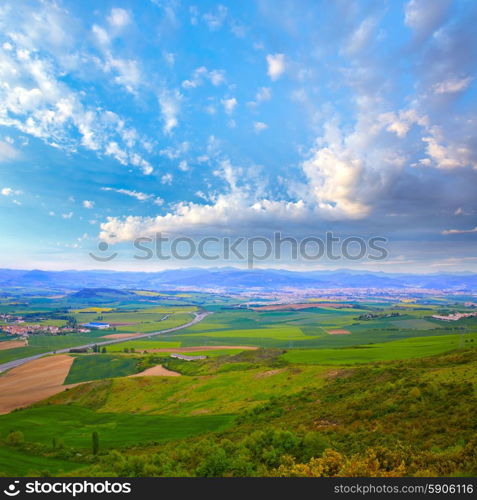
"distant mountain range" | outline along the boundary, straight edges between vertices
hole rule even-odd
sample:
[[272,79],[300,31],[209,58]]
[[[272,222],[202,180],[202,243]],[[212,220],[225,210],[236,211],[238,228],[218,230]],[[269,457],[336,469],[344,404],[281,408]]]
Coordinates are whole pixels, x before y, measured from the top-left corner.
[[88,271],[56,271],[0,269],[0,285],[2,289],[16,287],[51,290],[81,290],[87,288],[144,289],[159,290],[173,290],[187,287],[199,290],[214,289],[235,291],[255,289],[274,290],[289,288],[312,289],[372,288],[383,289],[389,288],[402,289],[416,288],[461,291],[477,291],[477,273],[404,274],[346,270],[301,272],[275,269],[263,269],[247,270],[225,267],[223,268],[189,268],[156,272]]

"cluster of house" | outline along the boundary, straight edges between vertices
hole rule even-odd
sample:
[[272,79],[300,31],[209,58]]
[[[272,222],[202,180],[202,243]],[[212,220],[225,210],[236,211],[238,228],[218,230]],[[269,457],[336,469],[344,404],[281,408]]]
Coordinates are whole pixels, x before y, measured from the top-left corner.
[[64,326],[43,325],[38,323],[32,324],[27,324],[22,316],[14,316],[6,314],[2,314],[0,317],[4,324],[0,323],[0,330],[4,333],[12,335],[27,336],[31,334],[38,334],[42,333],[53,334],[59,334],[72,332],[83,333],[89,333],[93,329],[103,329],[110,328],[110,323],[92,322],[83,324],[75,328]]
[[1,325],[0,327],[3,332],[12,335],[17,335],[26,336],[30,334],[48,333],[49,334],[58,334],[71,332],[73,331],[81,333],[86,333],[91,330],[84,328],[79,328],[75,329],[70,327],[61,327],[49,325],[33,324],[28,325],[24,324],[8,324],[6,325]]
[[432,315],[432,318],[435,319],[445,321],[455,321],[459,320],[463,318],[473,317],[477,316],[477,313],[454,313],[446,316],[438,315]]

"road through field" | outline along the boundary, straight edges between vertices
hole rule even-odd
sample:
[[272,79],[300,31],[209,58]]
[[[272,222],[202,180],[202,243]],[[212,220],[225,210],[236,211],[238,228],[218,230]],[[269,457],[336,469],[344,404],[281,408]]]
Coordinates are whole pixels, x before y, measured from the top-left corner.
[[0,373],[33,360],[52,354],[60,354],[69,353],[73,349],[82,349],[93,348],[95,345],[99,347],[124,342],[128,340],[137,340],[142,338],[146,338],[163,334],[183,329],[198,323],[212,313],[210,312],[203,312],[195,315],[194,319],[188,323],[160,331],[137,335],[131,335],[131,337],[92,343],[84,345],[76,346],[43,353],[32,356],[11,361],[0,365]]

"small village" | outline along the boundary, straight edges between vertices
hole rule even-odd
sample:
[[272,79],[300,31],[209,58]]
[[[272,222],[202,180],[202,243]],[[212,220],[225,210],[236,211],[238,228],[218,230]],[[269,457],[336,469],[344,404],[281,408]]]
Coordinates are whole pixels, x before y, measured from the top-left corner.
[[28,337],[28,335],[37,334],[42,334],[59,335],[76,332],[77,333],[89,333],[90,329],[83,326],[74,327],[70,326],[62,326],[48,325],[37,323],[27,323],[23,316],[17,316],[6,314],[2,314],[0,317],[1,322],[0,325],[0,331],[5,334],[16,336]]
[[473,313],[459,313],[457,312],[446,316],[440,315],[432,315],[432,318],[435,319],[443,321],[457,321],[464,318],[475,317],[477,316],[477,313],[471,312]]

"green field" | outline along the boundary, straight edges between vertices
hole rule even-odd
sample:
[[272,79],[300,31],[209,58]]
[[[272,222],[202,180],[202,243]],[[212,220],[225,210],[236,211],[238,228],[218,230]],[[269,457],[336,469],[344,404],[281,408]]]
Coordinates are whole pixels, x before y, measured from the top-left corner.
[[45,456],[35,456],[28,452],[23,452],[20,450],[10,447],[6,447],[0,446],[0,476],[7,476],[11,477],[20,476],[37,476],[42,475],[46,470],[49,474],[62,475],[64,473],[73,471],[84,466],[84,464],[65,459],[61,459]]
[[136,373],[139,360],[137,358],[104,354],[90,354],[75,357],[74,361],[66,378],[64,383],[65,385],[107,378],[127,376]]
[[182,343],[175,341],[158,341],[156,336],[149,339],[144,339],[127,341],[113,344],[106,346],[107,352],[122,352],[125,348],[139,350],[165,348],[179,348]]
[[464,341],[477,343],[477,333],[462,335],[458,334],[428,337],[409,338],[380,344],[362,345],[347,348],[333,349],[323,349],[291,350],[283,355],[283,359],[292,363],[305,364],[338,364],[342,365],[414,358],[429,356],[446,352],[468,344]]
[[52,405],[37,408],[33,408],[0,416],[0,427],[4,432],[13,429],[23,433],[27,442],[51,445],[53,437],[62,438],[66,446],[81,449],[89,449],[91,445],[91,435],[93,431],[97,431],[100,437],[101,446],[105,448],[124,447],[143,443],[160,442],[177,439],[218,430],[227,426],[232,422],[232,417],[228,415],[202,415],[190,417],[155,415],[137,415],[122,413],[97,413],[87,408],[73,405],[68,406]]

